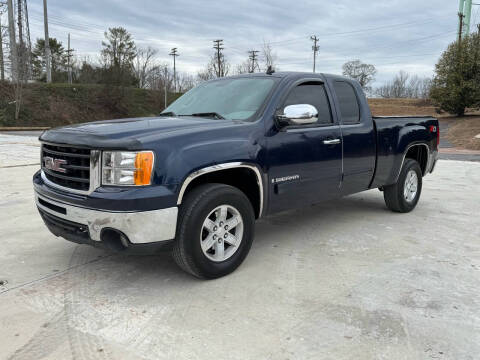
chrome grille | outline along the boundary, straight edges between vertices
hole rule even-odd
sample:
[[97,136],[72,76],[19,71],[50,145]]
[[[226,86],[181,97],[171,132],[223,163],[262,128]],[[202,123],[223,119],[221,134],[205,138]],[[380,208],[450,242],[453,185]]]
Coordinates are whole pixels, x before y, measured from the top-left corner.
[[42,155],[41,153],[42,163],[41,165],[43,173],[47,180],[59,186],[80,191],[89,191],[90,187],[90,173],[91,169],[90,165],[91,151],[88,149],[48,144],[42,144]]

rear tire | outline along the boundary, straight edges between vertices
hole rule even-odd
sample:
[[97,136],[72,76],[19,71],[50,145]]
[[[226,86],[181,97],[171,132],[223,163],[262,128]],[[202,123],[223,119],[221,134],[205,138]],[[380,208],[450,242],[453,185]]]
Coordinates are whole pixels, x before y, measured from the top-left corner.
[[420,197],[422,188],[422,172],[418,162],[412,159],[406,159],[400,173],[397,183],[395,184],[384,187],[384,199],[386,204],[389,209],[395,212],[406,213],[412,211],[416,206]]
[[197,187],[187,194],[180,208],[176,239],[172,253],[174,260],[183,270],[199,278],[212,279],[224,276],[234,271],[244,260],[250,250],[254,235],[254,225],[255,219],[253,207],[244,193],[232,186],[221,184],[205,184]]

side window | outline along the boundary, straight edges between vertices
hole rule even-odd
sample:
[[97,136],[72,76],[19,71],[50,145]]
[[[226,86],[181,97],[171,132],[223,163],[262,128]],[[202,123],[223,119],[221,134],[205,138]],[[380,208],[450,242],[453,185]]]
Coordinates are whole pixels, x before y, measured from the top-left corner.
[[332,119],[330,107],[324,85],[319,83],[312,83],[308,82],[297,86],[291,91],[286,100],[284,106],[300,104],[307,104],[312,105],[318,110],[318,124],[328,124],[332,123]]
[[360,110],[354,88],[346,82],[338,81],[334,82],[334,87],[339,103],[340,111],[343,124],[356,124],[360,122]]

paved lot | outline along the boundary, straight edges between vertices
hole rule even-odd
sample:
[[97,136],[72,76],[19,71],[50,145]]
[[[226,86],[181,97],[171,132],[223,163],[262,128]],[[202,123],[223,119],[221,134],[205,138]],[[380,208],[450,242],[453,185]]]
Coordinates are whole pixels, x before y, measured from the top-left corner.
[[34,207],[30,180],[38,166],[27,166],[31,161],[38,162],[38,146],[0,136],[0,226],[2,245],[0,249],[0,280],[7,281],[0,289],[0,359],[7,359],[373,359],[478,359],[480,350],[480,164],[475,162],[440,161],[434,174],[425,178],[422,198],[415,212],[399,215],[386,210],[381,193],[374,190],[337,201],[264,219],[257,224],[256,240],[245,263],[232,275],[215,281],[199,281],[180,271],[167,254],[147,257],[124,256],[70,243],[51,235],[43,225]]

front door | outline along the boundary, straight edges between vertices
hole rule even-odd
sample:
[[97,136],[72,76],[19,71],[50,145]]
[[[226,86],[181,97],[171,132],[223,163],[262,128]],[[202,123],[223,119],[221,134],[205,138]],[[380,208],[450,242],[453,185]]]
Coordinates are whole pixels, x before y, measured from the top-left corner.
[[307,104],[312,105],[318,110],[318,120],[316,124],[287,126],[274,133],[268,140],[269,186],[269,213],[300,207],[339,196],[342,174],[342,138],[339,124],[333,121],[331,106],[323,83],[310,81],[299,84],[292,88],[281,108],[289,105],[300,104]]

